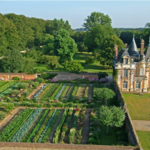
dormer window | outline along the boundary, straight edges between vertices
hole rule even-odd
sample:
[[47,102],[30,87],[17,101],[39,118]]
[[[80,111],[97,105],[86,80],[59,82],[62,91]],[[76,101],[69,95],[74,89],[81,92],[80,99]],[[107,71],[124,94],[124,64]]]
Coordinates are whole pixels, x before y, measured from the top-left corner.
[[140,75],[144,75],[144,68],[141,68],[140,71]]
[[128,58],[125,58],[124,62],[126,63],[124,64],[128,64]]

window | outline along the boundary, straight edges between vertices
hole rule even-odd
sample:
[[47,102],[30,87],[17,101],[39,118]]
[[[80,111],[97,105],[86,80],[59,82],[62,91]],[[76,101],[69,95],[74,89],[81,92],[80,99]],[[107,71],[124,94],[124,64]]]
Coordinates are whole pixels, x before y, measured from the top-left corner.
[[136,82],[136,88],[139,89],[140,89],[140,82]]
[[135,75],[138,75],[137,66],[135,70]]
[[124,81],[123,84],[123,88],[127,89],[126,88],[128,87],[128,85],[127,81]]
[[140,75],[144,75],[144,68],[141,68],[140,71]]
[[125,58],[125,64],[128,64],[128,58]]
[[128,70],[126,68],[124,71],[124,77],[128,77]]

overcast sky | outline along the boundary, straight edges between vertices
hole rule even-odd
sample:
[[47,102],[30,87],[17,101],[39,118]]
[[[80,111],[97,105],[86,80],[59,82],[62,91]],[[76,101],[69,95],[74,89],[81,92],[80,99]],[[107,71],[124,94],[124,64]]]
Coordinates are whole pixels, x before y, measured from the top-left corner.
[[0,13],[4,14],[9,13],[22,14],[28,17],[33,17],[45,19],[52,20],[55,18],[59,19],[63,17],[63,20],[68,20],[70,24],[73,29],[77,28],[81,28],[84,22],[84,19],[93,12],[101,12],[105,14],[106,15],[107,13],[112,20],[112,26],[115,27],[121,28],[121,27],[125,28],[129,28],[129,27],[133,28],[144,27],[147,22],[150,22],[150,1],[78,1],[45,1],[2,1],[0,0]]

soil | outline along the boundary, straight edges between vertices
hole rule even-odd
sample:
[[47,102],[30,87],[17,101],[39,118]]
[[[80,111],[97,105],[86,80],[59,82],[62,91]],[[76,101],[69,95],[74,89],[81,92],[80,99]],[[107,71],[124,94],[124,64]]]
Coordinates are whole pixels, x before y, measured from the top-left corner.
[[90,120],[89,115],[91,111],[90,107],[89,109],[88,107],[86,110],[85,118],[85,122],[83,126],[82,137],[81,144],[87,144],[89,136]]
[[19,112],[21,112],[21,109],[20,108],[16,108],[14,109],[8,113],[7,114],[5,118],[0,122],[0,130],[1,130],[10,122],[16,117],[18,116]]
[[59,123],[64,112],[64,109],[62,109],[58,118],[53,128],[48,141],[52,143],[53,143],[53,139],[55,132],[56,129],[59,124]]

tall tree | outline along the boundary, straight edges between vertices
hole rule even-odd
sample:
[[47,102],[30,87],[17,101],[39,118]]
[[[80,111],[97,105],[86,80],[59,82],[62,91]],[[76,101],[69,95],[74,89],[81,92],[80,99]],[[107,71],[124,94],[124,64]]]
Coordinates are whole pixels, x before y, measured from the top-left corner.
[[4,73],[5,72],[20,72],[18,71],[22,70],[24,62],[23,58],[19,50],[13,49],[15,50],[9,50],[6,55],[2,60],[1,63],[1,67]]
[[113,36],[110,36],[104,39],[103,43],[101,45],[99,53],[101,57],[100,58],[100,63],[104,65],[107,65],[112,66],[112,61],[114,57],[114,45],[117,44],[118,46],[118,51],[122,50],[120,49],[125,47],[123,41],[115,35],[111,35]]
[[84,27],[89,30],[91,28],[97,25],[98,24],[104,25],[107,26],[111,26],[111,20],[109,16],[107,15],[102,14],[104,13],[96,12],[92,12],[90,16],[86,17],[88,18],[84,20],[87,21],[83,24],[83,28]]
[[85,46],[89,47],[88,48],[89,53],[90,52],[94,52],[96,50],[100,50],[100,47],[104,40],[104,39],[110,35],[113,35],[114,33],[114,31],[112,27],[110,26],[105,26],[98,24],[92,28],[88,31],[86,33],[84,40]]
[[67,61],[73,60],[73,56],[77,51],[77,46],[74,40],[70,37],[68,32],[64,29],[60,29],[62,30],[59,30],[57,35],[54,41],[54,54],[58,56],[60,56],[60,61],[63,62],[69,60]]

